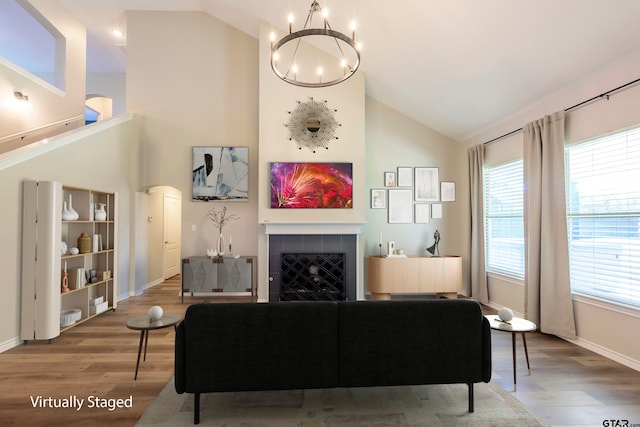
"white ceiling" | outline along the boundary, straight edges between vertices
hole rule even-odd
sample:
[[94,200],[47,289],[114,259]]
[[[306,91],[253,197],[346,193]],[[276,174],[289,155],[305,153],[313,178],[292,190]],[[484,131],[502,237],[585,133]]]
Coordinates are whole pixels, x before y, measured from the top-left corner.
[[[354,19],[358,22],[357,37],[363,44],[361,69],[366,75],[366,94],[457,141],[465,140],[544,97],[560,90],[626,56],[640,51],[640,0],[385,0],[320,0],[321,5],[330,11],[329,21],[334,29],[348,31],[348,23]],[[176,10],[203,11],[257,38],[260,19],[285,29],[288,13],[294,13],[299,28],[308,11],[312,0],[60,0],[88,29],[88,71],[124,71],[125,50],[115,45],[107,30],[117,27],[126,28],[125,10]]]

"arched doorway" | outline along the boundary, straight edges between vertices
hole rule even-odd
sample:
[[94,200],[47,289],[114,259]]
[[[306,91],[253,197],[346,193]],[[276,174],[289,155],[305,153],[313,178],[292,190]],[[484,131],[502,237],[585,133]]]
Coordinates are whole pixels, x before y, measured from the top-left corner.
[[98,94],[91,94],[86,96],[85,105],[85,124],[91,124],[112,117],[113,103],[112,99]]

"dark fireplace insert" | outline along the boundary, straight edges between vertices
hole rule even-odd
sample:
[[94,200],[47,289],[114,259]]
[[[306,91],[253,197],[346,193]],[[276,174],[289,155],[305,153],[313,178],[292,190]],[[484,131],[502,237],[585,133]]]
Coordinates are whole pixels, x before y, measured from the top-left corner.
[[281,276],[280,301],[339,301],[346,300],[345,281],[345,253],[281,253]]

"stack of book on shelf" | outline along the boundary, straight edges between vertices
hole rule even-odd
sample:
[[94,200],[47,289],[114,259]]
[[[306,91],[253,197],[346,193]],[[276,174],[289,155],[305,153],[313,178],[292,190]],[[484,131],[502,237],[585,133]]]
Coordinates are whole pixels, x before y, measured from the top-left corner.
[[73,268],[69,269],[68,283],[69,289],[80,289],[84,287],[86,283],[85,269],[81,267],[77,268]]
[[100,297],[92,298],[90,299],[90,303],[89,307],[91,315],[98,314],[102,313],[108,309],[108,302],[104,301],[104,297],[102,296],[98,296]]

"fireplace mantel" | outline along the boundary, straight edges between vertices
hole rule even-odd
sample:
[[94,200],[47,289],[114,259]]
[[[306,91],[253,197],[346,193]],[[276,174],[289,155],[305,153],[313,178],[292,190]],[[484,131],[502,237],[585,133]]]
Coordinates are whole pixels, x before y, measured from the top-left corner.
[[362,234],[362,228],[365,223],[357,222],[271,222],[263,222],[265,229],[265,234],[270,235],[301,235],[324,234],[337,234],[348,235],[353,234],[357,235]]

